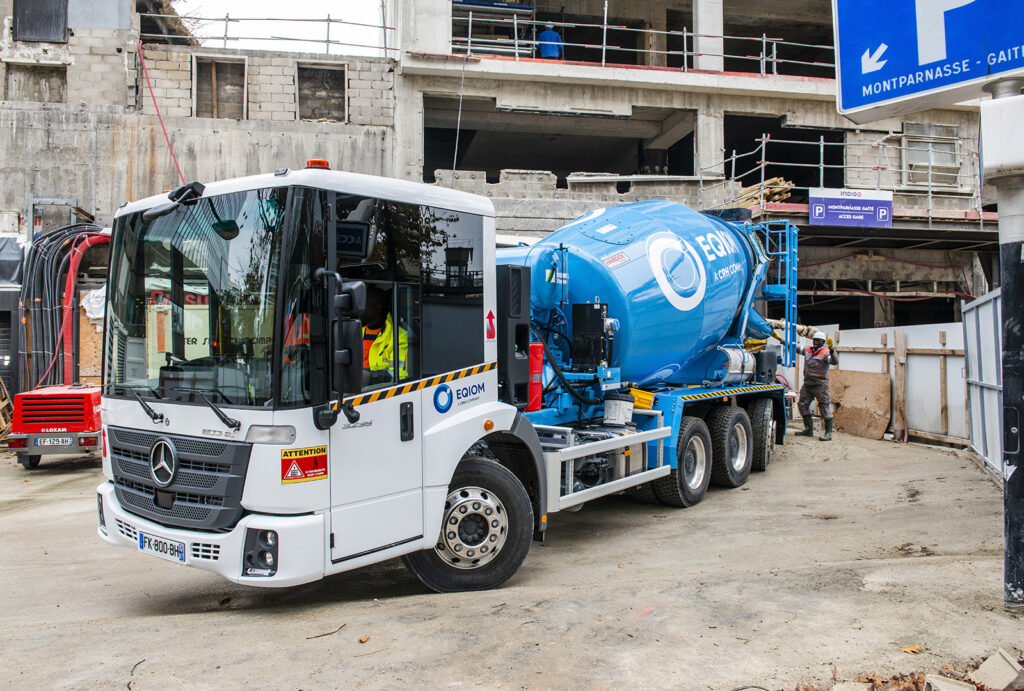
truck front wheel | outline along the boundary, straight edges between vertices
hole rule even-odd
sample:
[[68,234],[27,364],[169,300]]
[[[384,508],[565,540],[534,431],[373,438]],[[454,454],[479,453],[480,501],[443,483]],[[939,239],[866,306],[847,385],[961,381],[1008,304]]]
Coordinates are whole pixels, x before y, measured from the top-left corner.
[[702,501],[706,494],[711,476],[711,463],[712,445],[707,426],[700,418],[685,415],[681,421],[677,444],[677,467],[673,469],[669,475],[658,479],[651,483],[659,500],[667,505],[681,507],[690,507]]
[[518,570],[529,550],[534,522],[532,506],[526,490],[513,473],[499,464],[478,456],[468,456],[461,461],[454,474],[445,504],[442,529],[435,547],[408,555],[404,559],[405,563],[423,584],[437,592],[449,592],[483,590],[500,586]]
[[711,436],[713,451],[712,482],[719,486],[735,488],[745,484],[751,469],[753,453],[753,435],[749,417],[743,407],[721,406],[711,410],[706,417]]

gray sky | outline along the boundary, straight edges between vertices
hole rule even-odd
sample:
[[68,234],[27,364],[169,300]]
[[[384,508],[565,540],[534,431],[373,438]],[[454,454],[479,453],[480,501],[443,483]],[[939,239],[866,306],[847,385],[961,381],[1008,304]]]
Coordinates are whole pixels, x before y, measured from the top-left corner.
[[[205,17],[223,17],[227,13],[233,18],[266,18],[325,19],[329,14],[333,20],[376,25],[376,28],[330,24],[331,39],[352,44],[361,44],[372,48],[334,45],[329,49],[332,55],[382,55],[381,9],[380,0],[296,0],[287,4],[279,0],[179,0],[173,4],[179,14]],[[313,39],[322,43],[281,40],[229,40],[226,47],[254,49],[325,53],[326,24],[322,22],[232,21],[229,28],[229,36],[271,38],[276,37]],[[200,36],[221,36],[225,26],[222,21],[201,24],[193,30]],[[224,46],[221,40],[202,42],[211,47]],[[394,41],[393,32],[389,32],[388,41]],[[392,0],[387,1],[390,10]]]

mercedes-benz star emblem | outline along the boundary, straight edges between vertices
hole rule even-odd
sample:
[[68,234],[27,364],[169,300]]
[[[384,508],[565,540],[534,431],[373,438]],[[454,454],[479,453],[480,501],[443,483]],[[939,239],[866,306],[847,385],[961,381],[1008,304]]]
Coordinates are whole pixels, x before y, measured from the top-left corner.
[[172,482],[176,472],[177,458],[173,447],[167,440],[161,439],[156,442],[151,449],[149,457],[150,472],[155,483],[161,487],[168,487]]

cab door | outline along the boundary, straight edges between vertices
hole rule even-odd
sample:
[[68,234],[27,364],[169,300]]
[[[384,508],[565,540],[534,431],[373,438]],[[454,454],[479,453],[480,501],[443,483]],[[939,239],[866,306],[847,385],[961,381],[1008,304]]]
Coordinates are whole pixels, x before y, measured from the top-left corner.
[[423,533],[421,415],[421,394],[416,382],[419,373],[417,329],[419,301],[417,286],[393,282],[367,281],[368,291],[385,291],[390,309],[392,349],[392,367],[374,369],[364,368],[364,391],[352,400],[360,419],[351,423],[343,413],[330,431],[332,563],[339,564],[347,560],[420,539]]

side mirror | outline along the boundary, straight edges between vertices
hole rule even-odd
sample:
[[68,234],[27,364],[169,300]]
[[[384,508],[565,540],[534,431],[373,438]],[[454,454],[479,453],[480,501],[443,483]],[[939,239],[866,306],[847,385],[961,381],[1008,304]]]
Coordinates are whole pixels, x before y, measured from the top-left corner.
[[360,393],[362,389],[362,324],[359,320],[345,319],[337,322],[338,337],[335,341],[335,349],[332,355],[333,388],[341,396],[356,394]]
[[352,315],[360,315],[365,310],[366,298],[366,285],[361,281],[342,282],[340,292],[335,295],[333,303],[334,308],[339,317],[346,317]]

